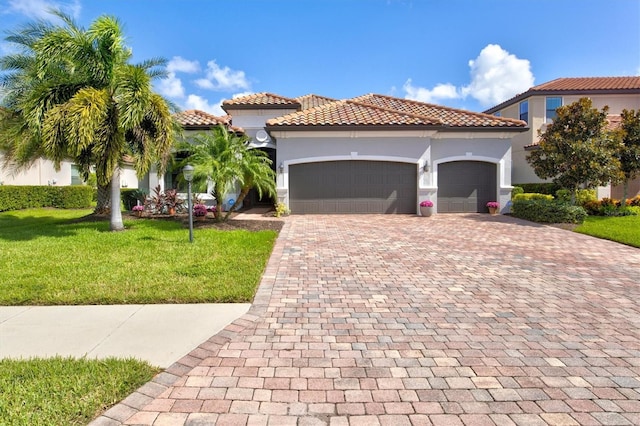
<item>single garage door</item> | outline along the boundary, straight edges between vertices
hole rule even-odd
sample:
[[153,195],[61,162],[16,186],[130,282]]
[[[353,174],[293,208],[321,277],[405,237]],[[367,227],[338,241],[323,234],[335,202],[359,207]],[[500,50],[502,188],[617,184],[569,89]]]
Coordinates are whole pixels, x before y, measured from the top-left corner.
[[461,161],[439,164],[438,169],[438,212],[487,212],[486,202],[497,201],[496,192],[496,165],[492,163],[472,161]]
[[334,161],[293,165],[289,167],[290,208],[292,213],[299,214],[320,213],[325,214],[360,213],[398,213],[415,214],[417,207],[417,168],[415,164],[375,161]]

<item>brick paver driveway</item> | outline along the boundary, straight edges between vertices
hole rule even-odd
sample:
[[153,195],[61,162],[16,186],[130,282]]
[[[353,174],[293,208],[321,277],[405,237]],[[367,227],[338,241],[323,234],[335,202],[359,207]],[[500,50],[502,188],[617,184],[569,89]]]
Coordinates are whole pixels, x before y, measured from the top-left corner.
[[441,215],[429,219],[411,216],[290,216],[279,238],[251,311],[94,423],[111,425],[111,418],[128,424],[377,425],[509,425],[640,424],[640,250],[512,218],[483,215]]

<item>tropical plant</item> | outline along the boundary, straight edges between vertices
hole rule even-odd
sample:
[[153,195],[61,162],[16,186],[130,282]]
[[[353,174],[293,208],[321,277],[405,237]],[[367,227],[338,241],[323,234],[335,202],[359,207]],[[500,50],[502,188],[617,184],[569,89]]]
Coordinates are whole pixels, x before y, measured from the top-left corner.
[[636,111],[624,109],[621,114],[620,136],[621,142],[618,158],[621,165],[620,169],[623,176],[623,189],[622,206],[625,206],[628,195],[628,183],[640,175],[640,109]]
[[[209,131],[197,135],[189,141],[181,144],[181,148],[189,154],[182,162],[182,166],[188,163],[194,166],[194,180],[196,184],[208,181],[213,183],[212,194],[216,201],[216,209],[214,215],[217,221],[226,221],[232,212],[242,205],[242,201],[251,188],[256,188],[261,196],[264,192],[274,197],[275,193],[275,174],[271,167],[271,160],[261,151],[249,148],[249,137],[229,131],[224,125],[218,125]],[[237,201],[223,213],[223,199],[228,193],[235,189],[236,185],[240,187],[240,195]]]
[[[607,130],[607,106],[600,111],[592,107],[592,101],[588,98],[582,98],[575,102],[557,109],[557,116],[544,132],[539,132],[540,140],[538,147],[529,154],[527,161],[532,165],[537,176],[543,179],[551,179],[562,187],[571,190],[573,194],[582,186],[589,188],[607,184],[618,179],[620,163],[615,156],[619,146],[618,140],[613,133]],[[575,195],[572,196],[572,203],[575,203]]]
[[9,35],[6,40],[18,45],[20,53],[8,55],[0,59],[0,69],[7,71],[1,80],[5,95],[1,105],[5,108],[0,126],[0,147],[4,149],[6,162],[17,168],[24,167],[40,156],[50,158],[59,169],[62,160],[71,158],[79,166],[84,178],[88,177],[91,167],[95,168],[98,187],[98,209],[105,207],[105,189],[110,187],[112,231],[124,229],[120,206],[120,168],[126,155],[131,157],[138,176],[147,173],[153,163],[157,163],[161,172],[170,155],[176,129],[168,103],[159,95],[152,91],[151,80],[164,75],[164,60],[156,59],[137,65],[130,64],[131,50],[125,45],[120,23],[114,17],[100,16],[86,30],[78,26],[69,16],[56,12],[63,24],[57,25],[40,22],[33,23]]

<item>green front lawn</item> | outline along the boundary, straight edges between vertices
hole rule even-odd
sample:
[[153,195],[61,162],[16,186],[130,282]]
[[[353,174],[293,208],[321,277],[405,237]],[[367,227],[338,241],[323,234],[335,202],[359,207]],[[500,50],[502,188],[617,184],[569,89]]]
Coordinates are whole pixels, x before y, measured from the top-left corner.
[[277,235],[275,231],[220,230],[213,228],[199,228],[195,230],[195,241],[192,245],[188,240],[188,229],[181,222],[166,220],[124,220],[127,230],[123,232],[109,232],[109,222],[78,220],[91,212],[86,210],[32,209],[0,213],[0,305],[52,305],[227,302],[251,302]]
[[152,378],[160,370],[143,362],[131,359],[123,360],[114,359],[94,360],[63,358],[58,357],[50,359],[11,360],[0,360],[0,425],[86,425],[106,409],[122,400]]
[[607,217],[599,216],[588,216],[582,225],[581,223],[574,231],[600,238],[614,241],[640,248],[640,216]]

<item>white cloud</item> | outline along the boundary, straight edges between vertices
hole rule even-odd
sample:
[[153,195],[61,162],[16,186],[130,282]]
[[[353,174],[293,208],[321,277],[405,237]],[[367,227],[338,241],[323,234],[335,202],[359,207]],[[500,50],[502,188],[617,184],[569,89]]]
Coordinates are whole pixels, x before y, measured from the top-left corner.
[[75,18],[78,18],[80,14],[81,8],[80,0],[64,1],[40,0],[8,0],[8,8],[4,13],[18,13],[34,19],[40,19],[49,20],[56,19],[48,12],[51,10],[60,10],[70,15]]
[[177,78],[174,72],[168,72],[167,77],[160,80],[156,83],[157,88],[158,92],[164,96],[171,98],[176,98],[181,99],[185,97],[185,92],[184,87],[181,80]]
[[222,103],[224,99],[222,99],[216,104],[210,104],[208,100],[197,95],[190,94],[187,98],[183,109],[195,109],[199,110],[204,111],[217,116],[222,116],[227,114],[221,107]]
[[167,71],[173,73],[178,72],[191,73],[195,73],[200,71],[200,63],[196,60],[190,61],[179,56],[175,56],[167,63]]
[[211,60],[207,64],[206,78],[203,78],[195,80],[195,84],[201,88],[206,89],[220,91],[249,90],[250,88],[250,84],[246,78],[244,71],[236,71],[226,66],[222,68],[217,64],[215,60]]
[[469,61],[472,80],[470,85],[463,88],[463,93],[477,99],[484,107],[498,104],[530,88],[534,82],[534,77],[530,68],[530,62],[525,59],[520,59],[503,49],[499,45],[489,44],[482,50],[477,58]]
[[462,98],[462,95],[458,89],[453,85],[449,83],[436,85],[433,89],[430,90],[422,87],[413,87],[411,79],[408,79],[403,86],[406,93],[405,98],[428,103],[437,103],[441,100],[454,99]]
[[435,102],[458,99],[464,99],[469,96],[479,101],[481,105],[486,107],[498,104],[532,87],[534,82],[534,77],[530,68],[530,62],[525,59],[519,59],[498,45],[490,44],[483,48],[477,58],[469,61],[471,81],[469,85],[458,87],[449,83],[437,85],[431,89],[413,86],[411,78],[402,86],[406,94],[404,98],[427,102]]

